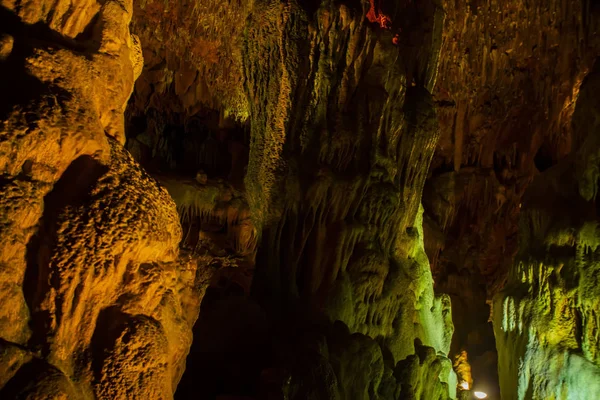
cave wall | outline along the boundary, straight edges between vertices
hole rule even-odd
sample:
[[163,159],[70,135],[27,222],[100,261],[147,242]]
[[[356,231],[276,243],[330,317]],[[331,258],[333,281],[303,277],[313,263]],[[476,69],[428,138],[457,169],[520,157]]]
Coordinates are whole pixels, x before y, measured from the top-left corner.
[[444,1],[445,19],[438,78],[434,93],[441,134],[432,163],[424,197],[424,203],[429,221],[426,225],[428,253],[434,264],[434,274],[446,275],[445,270],[451,263],[475,276],[492,296],[502,285],[518,247],[519,203],[532,178],[572,152],[575,147],[571,121],[582,80],[592,67],[599,48],[597,36],[597,6],[588,1],[513,2],[479,1]]
[[571,123],[582,80],[591,69],[598,52],[597,7],[593,1],[502,1],[444,1],[445,19],[438,77],[434,94],[441,133],[423,195],[426,250],[430,259],[437,291],[449,294],[452,298],[455,329],[451,353],[468,350],[475,383],[480,382],[491,396],[499,396],[495,388],[496,355],[490,311],[493,296],[503,287],[520,247],[519,220],[524,193],[534,178],[563,159],[578,147]]
[[569,156],[536,178],[525,194],[520,222],[520,248],[506,286],[494,299],[494,325],[499,355],[499,372],[503,398],[526,399],[544,399],[548,398],[575,399],[594,398],[600,391],[600,361],[598,350],[600,345],[598,308],[600,299],[597,254],[599,237],[597,192],[598,182],[598,105],[597,92],[600,82],[598,64],[583,81],[573,117],[573,127],[577,148]]
[[[259,232],[253,295],[283,327],[277,335],[290,335],[289,330],[306,330],[311,321],[339,321],[346,325],[350,334],[361,334],[348,349],[336,346],[337,333],[310,331],[321,339],[313,344],[304,337],[299,348],[311,347],[320,364],[328,365],[337,381],[330,395],[342,398],[396,398],[404,395],[394,391],[395,379],[384,379],[398,362],[415,353],[415,338],[443,355],[436,361],[445,367],[444,383],[453,378],[447,355],[452,329],[447,298],[434,296],[428,261],[423,249],[419,198],[438,134],[435,113],[427,85],[434,81],[439,40],[425,34],[413,49],[404,48],[400,58],[393,30],[409,29],[399,17],[396,28],[383,29],[364,18],[370,5],[325,3],[316,8],[307,3],[256,2],[248,20],[242,56],[251,127],[250,156],[245,184],[252,217]],[[433,33],[438,22],[435,5],[386,4],[378,12],[389,14],[392,21],[397,14],[421,12],[421,30]],[[308,389],[305,370],[314,360],[299,368],[293,357],[305,358],[295,346],[294,338],[285,338],[282,355],[294,381],[297,399]],[[416,398],[447,396],[432,384],[427,388],[433,392],[421,392],[414,382]],[[355,356],[342,355],[355,348]],[[366,367],[374,375],[364,376]],[[347,361],[333,362],[338,357]]]
[[176,207],[166,190],[158,185],[122,147],[125,140],[124,111],[143,62],[138,38],[129,33],[133,2],[24,2],[2,1],[0,9],[0,75],[0,169],[1,238],[0,245],[0,398],[56,399],[103,398],[171,398],[182,373],[192,337],[191,329],[198,312],[205,278],[195,259],[179,256],[179,243],[182,234]]
[[171,171],[192,177],[200,171],[212,178],[221,178],[242,189],[249,152],[248,107],[243,84],[242,53],[243,30],[252,5],[252,1],[178,1],[174,2],[144,1],[135,3],[131,29],[142,39],[145,64],[143,73],[138,81],[127,111],[128,129],[127,147],[149,170],[166,172]]

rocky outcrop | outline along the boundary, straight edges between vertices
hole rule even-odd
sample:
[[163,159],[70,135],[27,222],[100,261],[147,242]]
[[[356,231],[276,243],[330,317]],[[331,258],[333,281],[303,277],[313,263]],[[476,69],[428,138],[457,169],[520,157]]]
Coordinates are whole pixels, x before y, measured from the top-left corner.
[[[283,4],[266,2],[256,4],[250,17],[243,55],[245,77],[250,109],[252,139],[246,186],[252,216],[261,233],[257,254],[253,290],[255,297],[276,317],[301,310],[331,321],[341,321],[353,332],[361,333],[371,345],[356,348],[355,360],[362,351],[367,356],[377,340],[393,366],[415,352],[414,340],[418,338],[442,354],[447,354],[452,331],[447,298],[434,296],[428,262],[424,252],[420,213],[420,195],[438,136],[434,107],[426,85],[434,81],[436,41],[424,37],[413,50],[394,43],[394,33],[371,24],[365,16],[368,9],[342,4],[326,3],[315,9],[304,3]],[[391,16],[421,12],[420,19],[404,27],[402,18],[398,20],[397,29],[412,30],[435,31],[436,18],[433,5],[389,4],[380,11]],[[333,365],[333,372],[340,380],[345,368],[356,368],[350,364]],[[386,385],[376,385],[372,395],[387,398]],[[348,397],[369,398],[364,389]],[[351,381],[365,383],[371,379],[354,377]],[[399,50],[407,59],[398,59]]]
[[591,1],[442,1],[445,17],[437,83],[433,92],[441,133],[424,194],[426,249],[432,263],[437,290],[451,295],[455,312],[455,351],[466,349],[473,364],[474,380],[491,385],[496,370],[488,303],[504,284],[520,246],[518,223],[523,196],[533,178],[553,166],[576,148],[570,123],[582,80],[591,68],[599,48],[597,29],[597,6]]
[[128,32],[132,2],[30,2],[17,4],[4,1],[0,10],[0,32],[2,39],[0,122],[0,215],[1,221],[0,240],[0,398],[60,399],[99,398],[171,398],[184,369],[186,355],[191,343],[191,327],[197,316],[205,278],[195,259],[180,257],[178,245],[182,234],[176,207],[166,190],[148,176],[124,149],[124,110],[142,65],[140,42]]
[[600,86],[600,72],[597,64],[593,71],[583,82],[573,118],[576,151],[557,165],[537,177],[526,193],[521,214],[520,232],[521,246],[506,287],[496,298],[494,304],[494,324],[499,356],[499,372],[503,398],[520,399],[583,399],[596,397],[600,390],[600,345],[598,308],[600,304],[598,280],[600,273],[597,257],[600,240],[597,193],[598,177],[598,106],[597,91]]

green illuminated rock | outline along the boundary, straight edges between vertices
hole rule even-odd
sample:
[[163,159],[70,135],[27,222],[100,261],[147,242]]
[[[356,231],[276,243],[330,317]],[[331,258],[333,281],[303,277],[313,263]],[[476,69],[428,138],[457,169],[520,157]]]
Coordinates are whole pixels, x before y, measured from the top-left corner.
[[493,312],[499,357],[499,373],[503,399],[596,399],[600,393],[600,230],[598,211],[597,189],[600,145],[598,131],[599,126],[598,99],[593,97],[600,87],[600,75],[595,70],[583,82],[573,121],[576,151],[569,157],[536,178],[529,188],[524,198],[520,224],[520,251],[505,289],[495,299]]

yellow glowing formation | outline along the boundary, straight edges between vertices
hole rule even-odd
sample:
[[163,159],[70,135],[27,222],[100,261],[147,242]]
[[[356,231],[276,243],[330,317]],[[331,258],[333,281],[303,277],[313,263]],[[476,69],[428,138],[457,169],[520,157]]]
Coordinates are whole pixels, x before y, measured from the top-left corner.
[[460,387],[464,390],[469,390],[469,383],[467,381],[463,381],[460,383]]

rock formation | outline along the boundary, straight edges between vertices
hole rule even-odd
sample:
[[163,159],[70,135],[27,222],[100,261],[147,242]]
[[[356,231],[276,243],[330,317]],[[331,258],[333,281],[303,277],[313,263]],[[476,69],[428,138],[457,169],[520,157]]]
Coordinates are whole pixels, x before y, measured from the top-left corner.
[[598,54],[597,6],[587,1],[503,1],[444,1],[446,14],[437,84],[434,94],[441,132],[423,197],[426,248],[431,260],[437,291],[451,294],[455,329],[452,353],[468,349],[475,381],[483,382],[490,394],[496,364],[495,345],[489,320],[491,300],[504,284],[518,249],[522,246],[518,223],[524,194],[534,177],[554,165],[575,149],[571,122],[582,80],[591,68]]
[[3,2],[0,11],[2,38],[0,127],[1,197],[2,210],[0,288],[0,398],[46,399],[51,398],[171,398],[184,369],[185,357],[192,339],[191,331],[201,300],[205,270],[196,271],[196,261],[178,257],[181,229],[175,205],[165,189],[146,173],[124,149],[124,110],[142,65],[139,40],[129,32],[132,3],[88,1],[77,5],[45,2]]
[[600,272],[596,257],[599,246],[600,233],[596,195],[598,186],[598,104],[597,91],[600,86],[600,64],[583,81],[573,117],[574,140],[573,153],[537,177],[527,190],[523,203],[520,225],[520,250],[510,273],[507,285],[494,301],[494,324],[499,356],[499,374],[503,398],[540,398],[582,399],[593,398],[600,392],[600,321],[598,313],[600,298],[599,282]]

